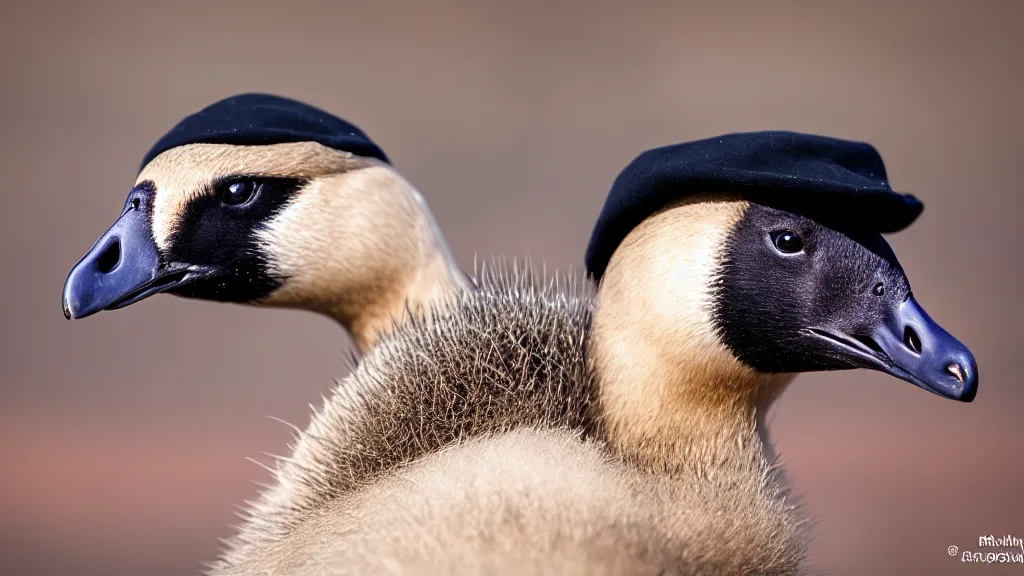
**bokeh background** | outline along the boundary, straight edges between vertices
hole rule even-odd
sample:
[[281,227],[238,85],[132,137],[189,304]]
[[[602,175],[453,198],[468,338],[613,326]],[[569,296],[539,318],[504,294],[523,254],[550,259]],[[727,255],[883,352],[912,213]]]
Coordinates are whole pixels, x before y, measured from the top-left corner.
[[214,556],[242,500],[253,496],[268,474],[244,458],[282,450],[291,433],[266,413],[304,426],[310,409],[346,371],[347,336],[332,322],[310,314],[204,303],[160,296],[121,311],[67,323],[57,303],[66,272],[118,214],[144,150],[181,117],[229,94],[257,89],[307,100],[358,124],[383,146],[398,167],[427,197],[461,264],[471,269],[474,256],[529,255],[554,267],[579,266],[590,230],[614,175],[642,149],[734,131],[785,128],[869,141],[881,149],[895,188],[917,194],[928,206],[915,227],[890,239],[925,307],[976,353],[982,377],[974,404],[951,403],[888,377],[865,371],[800,377],[775,410],[770,425],[795,487],[816,519],[812,568],[827,574],[1011,574],[1024,566],[965,566],[946,549],[976,550],[979,535],[1024,535],[1024,436],[1021,335],[1022,163],[1024,159],[1024,2],[512,2],[182,2],[4,2],[0,19],[0,170],[0,371],[0,574],[190,574]]

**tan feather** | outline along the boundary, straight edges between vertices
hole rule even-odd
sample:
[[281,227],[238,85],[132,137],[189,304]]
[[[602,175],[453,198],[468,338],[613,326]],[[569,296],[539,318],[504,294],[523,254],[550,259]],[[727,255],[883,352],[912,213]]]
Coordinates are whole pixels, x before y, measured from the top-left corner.
[[[679,207],[641,227],[623,245],[648,250],[613,262],[597,299],[597,317],[587,289],[556,290],[562,279],[539,286],[527,269],[485,268],[476,291],[461,293],[430,321],[398,328],[338,388],[301,437],[291,462],[279,463],[280,485],[263,494],[213,574],[602,574],[795,574],[805,557],[802,523],[761,436],[760,411],[787,378],[761,379],[731,358],[715,337],[700,300],[700,284],[713,280],[717,244],[744,210],[742,205],[722,202],[713,206]],[[635,347],[655,347],[632,360],[633,349],[601,345],[619,331],[630,333]],[[662,265],[675,266],[673,282],[656,284],[650,276]],[[668,320],[696,325],[655,338]],[[654,256],[671,242],[690,243],[667,259]],[[636,291],[667,292],[639,298]],[[650,334],[632,323],[646,320]],[[655,310],[671,319],[651,319]]]

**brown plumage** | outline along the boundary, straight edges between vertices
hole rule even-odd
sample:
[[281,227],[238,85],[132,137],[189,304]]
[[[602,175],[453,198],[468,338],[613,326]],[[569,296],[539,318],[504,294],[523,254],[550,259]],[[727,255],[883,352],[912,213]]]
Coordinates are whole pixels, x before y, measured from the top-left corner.
[[[613,398],[623,395],[617,378],[600,375],[604,351],[591,341],[593,312],[591,296],[566,280],[537,285],[528,274],[499,269],[483,274],[477,291],[465,293],[431,322],[400,329],[371,353],[334,394],[299,439],[292,457],[278,461],[277,484],[252,504],[248,517],[213,574],[486,573],[795,574],[805,555],[800,522],[759,435],[754,406],[728,414],[694,405],[696,427],[678,439],[667,439],[640,417],[633,428],[608,414],[622,409]],[[729,362],[716,351],[693,365],[701,377],[742,375],[715,372]],[[694,210],[676,214],[676,232],[709,214]],[[738,210],[734,205],[711,231],[723,236]],[[636,395],[654,392],[640,381]],[[644,243],[657,251],[657,240]],[[614,263],[607,276],[615,281]]]
[[[527,271],[499,269],[483,274],[476,291],[460,292],[463,281],[421,196],[388,166],[303,143],[262,147],[191,145],[169,151],[146,166],[119,222],[69,276],[63,305],[69,317],[131,303],[137,296],[169,290],[180,295],[313,310],[337,318],[366,350],[383,338],[300,435],[292,456],[277,461],[276,484],[258,498],[213,574],[613,573],[618,574],[797,574],[805,555],[802,520],[790,501],[765,433],[764,415],[797,371],[866,367],[881,370],[947,397],[970,402],[976,392],[977,368],[968,350],[929,318],[917,304],[896,258],[877,232],[834,229],[806,217],[721,194],[683,201],[648,216],[618,244],[595,296],[567,281],[535,284]],[[141,246],[139,268],[102,266],[126,229]],[[157,275],[125,277],[121,292],[94,299],[96,285],[120,269]]]

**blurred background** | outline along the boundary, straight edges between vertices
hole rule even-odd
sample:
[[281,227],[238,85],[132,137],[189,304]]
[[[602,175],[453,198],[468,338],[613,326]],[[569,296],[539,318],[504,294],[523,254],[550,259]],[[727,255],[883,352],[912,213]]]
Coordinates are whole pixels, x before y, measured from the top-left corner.
[[[786,129],[871,141],[884,156],[894,188],[922,197],[927,208],[915,227],[890,238],[924,307],[976,353],[982,384],[974,404],[950,403],[890,377],[864,371],[800,377],[775,410],[770,425],[796,490],[816,519],[811,568],[827,574],[960,574],[970,569],[946,549],[976,550],[980,534],[1024,536],[1024,389],[1021,385],[1021,164],[1024,159],[1024,3],[1014,2],[503,2],[182,2],[4,2],[0,22],[0,167],[4,176],[0,220],[0,573],[7,575],[78,574],[189,574],[214,557],[238,507],[269,475],[244,458],[282,452],[291,432],[266,414],[305,426],[309,411],[346,371],[347,336],[331,321],[305,313],[261,310],[160,296],[121,311],[67,323],[57,302],[68,269],[118,215],[147,147],[182,117],[229,94],[258,89],[302,99],[352,121],[374,138],[427,198],[460,263],[470,270],[474,256],[528,255],[553,267],[579,266],[594,221],[614,175],[642,149],[734,131]],[[971,573],[1020,574],[1024,565],[990,565]]]

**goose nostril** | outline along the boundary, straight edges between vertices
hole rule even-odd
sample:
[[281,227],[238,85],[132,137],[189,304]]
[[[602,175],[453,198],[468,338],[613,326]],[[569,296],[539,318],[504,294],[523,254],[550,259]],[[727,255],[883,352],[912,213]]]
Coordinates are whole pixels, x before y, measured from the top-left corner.
[[113,243],[105,249],[98,259],[97,266],[100,272],[104,274],[110,273],[117,265],[120,259],[120,243],[119,239],[115,238]]
[[916,354],[921,354],[922,348],[920,338],[916,332],[910,326],[906,326],[904,333],[904,345]]
[[957,363],[952,363],[946,366],[946,371],[955,377],[961,384],[965,382],[965,377],[964,370]]

